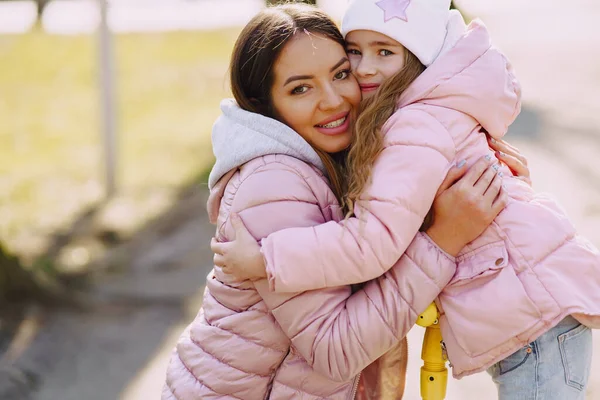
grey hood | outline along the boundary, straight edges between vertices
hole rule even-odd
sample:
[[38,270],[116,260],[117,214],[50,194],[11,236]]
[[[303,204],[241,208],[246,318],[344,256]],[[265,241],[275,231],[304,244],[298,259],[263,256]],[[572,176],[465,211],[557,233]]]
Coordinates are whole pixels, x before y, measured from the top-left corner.
[[275,154],[283,154],[291,156],[313,165],[325,173],[325,168],[320,158],[311,146],[297,133],[286,125],[274,119],[241,109],[233,99],[224,99],[220,105],[222,113],[213,126],[212,135],[213,152],[216,160],[209,177],[208,185],[211,190],[219,179],[233,169],[238,167],[255,158],[266,155]]

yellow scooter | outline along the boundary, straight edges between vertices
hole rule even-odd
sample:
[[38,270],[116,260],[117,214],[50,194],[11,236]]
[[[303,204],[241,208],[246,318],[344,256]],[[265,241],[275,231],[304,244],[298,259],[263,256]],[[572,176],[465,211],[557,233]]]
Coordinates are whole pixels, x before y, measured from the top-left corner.
[[423,400],[443,400],[446,395],[448,372],[446,365],[447,359],[439,325],[439,313],[435,303],[431,303],[428,307],[417,319],[417,324],[426,328],[425,335],[423,341],[421,357],[423,361],[420,376],[420,392]]

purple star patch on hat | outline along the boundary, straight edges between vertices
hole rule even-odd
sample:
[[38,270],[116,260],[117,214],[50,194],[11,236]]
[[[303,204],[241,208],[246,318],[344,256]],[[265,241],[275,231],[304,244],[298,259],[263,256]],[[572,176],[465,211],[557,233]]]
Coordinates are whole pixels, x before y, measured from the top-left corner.
[[384,23],[394,18],[398,18],[408,23],[406,12],[407,9],[410,4],[411,0],[381,0],[375,4],[384,11]]

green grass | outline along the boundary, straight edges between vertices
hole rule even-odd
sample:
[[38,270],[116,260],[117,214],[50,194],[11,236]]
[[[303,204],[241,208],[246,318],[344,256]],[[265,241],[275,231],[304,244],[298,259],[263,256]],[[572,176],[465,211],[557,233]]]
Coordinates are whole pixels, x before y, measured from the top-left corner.
[[[0,35],[0,240],[19,254],[40,245],[48,234],[65,226],[85,207],[100,200],[103,195],[103,158],[100,128],[96,36],[55,36],[36,31],[23,35]],[[211,165],[210,129],[219,112],[219,100],[229,95],[226,79],[229,55],[238,30],[208,32],[186,32],[120,35],[115,37],[118,120],[118,182],[120,193],[134,203],[157,192],[173,190],[192,180]]]

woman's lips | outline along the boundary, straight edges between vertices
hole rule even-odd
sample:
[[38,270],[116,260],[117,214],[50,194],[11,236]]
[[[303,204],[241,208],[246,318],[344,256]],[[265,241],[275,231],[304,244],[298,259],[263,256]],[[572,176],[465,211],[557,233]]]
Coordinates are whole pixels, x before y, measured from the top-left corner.
[[378,84],[361,84],[359,85],[362,92],[369,92],[377,90],[380,85]]
[[334,116],[323,121],[319,124],[315,125],[315,129],[321,133],[327,135],[338,135],[346,132],[349,128],[350,119],[349,116],[350,112],[346,112]]

